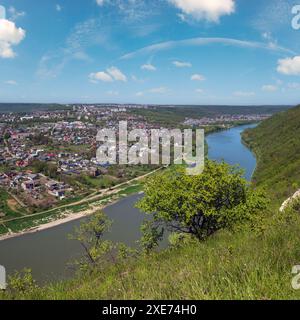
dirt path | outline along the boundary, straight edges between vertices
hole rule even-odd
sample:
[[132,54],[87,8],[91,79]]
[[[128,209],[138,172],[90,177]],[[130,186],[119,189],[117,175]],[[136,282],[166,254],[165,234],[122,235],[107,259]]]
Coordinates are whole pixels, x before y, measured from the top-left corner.
[[[117,193],[128,187],[131,183],[139,181],[163,169],[165,167],[161,167],[151,172],[128,181],[115,186],[112,188],[103,190],[99,195],[97,191],[93,193],[81,200],[72,203],[57,207],[41,212],[33,214],[15,218],[10,219],[2,221],[3,225],[4,224],[8,222],[17,221],[32,217],[37,217],[41,215],[49,213],[57,210],[64,209],[79,205],[89,203],[87,202],[99,200],[103,197],[112,195]],[[123,189],[121,188],[124,187]]]

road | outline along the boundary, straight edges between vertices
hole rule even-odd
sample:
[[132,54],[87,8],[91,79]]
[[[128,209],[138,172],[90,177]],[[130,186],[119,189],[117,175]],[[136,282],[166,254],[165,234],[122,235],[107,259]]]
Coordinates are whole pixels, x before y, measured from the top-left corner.
[[157,172],[162,170],[162,169],[166,167],[161,167],[151,172],[128,181],[115,186],[112,188],[103,190],[99,195],[97,191],[78,201],[68,204],[57,207],[41,212],[29,215],[23,216],[1,221],[2,225],[8,222],[17,221],[32,217],[37,217],[37,216],[52,212],[57,210],[64,209],[79,205],[89,203],[87,202],[95,201],[99,200],[105,196],[107,196],[115,194],[121,191],[122,191],[122,187],[123,185],[125,190],[131,183],[136,182],[142,180],[147,177],[152,175]]

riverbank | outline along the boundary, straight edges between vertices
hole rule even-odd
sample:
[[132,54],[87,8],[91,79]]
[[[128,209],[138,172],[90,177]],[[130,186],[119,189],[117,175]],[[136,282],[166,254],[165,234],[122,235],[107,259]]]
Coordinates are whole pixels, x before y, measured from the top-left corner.
[[[68,213],[68,217],[61,215],[65,212],[58,213],[55,219],[60,221],[45,221],[44,226],[36,225],[33,229],[20,233],[5,241],[0,241],[0,254],[1,260],[0,264],[5,265],[9,274],[13,274],[15,270],[21,270],[26,267],[32,269],[34,278],[41,282],[48,282],[54,279],[61,280],[69,277],[70,273],[66,271],[66,267],[70,261],[77,259],[82,253],[82,249],[79,243],[69,240],[68,235],[74,233],[74,229],[78,228],[82,220],[84,221],[86,215],[81,215],[88,210],[93,210],[94,207],[101,208],[113,223],[111,230],[107,235],[107,240],[119,243],[123,243],[130,247],[135,248],[138,246],[137,241],[141,239],[141,232],[140,227],[147,215],[146,215],[135,207],[136,202],[140,200],[141,196],[137,195],[142,189],[142,183],[136,183],[121,190],[115,191],[115,195],[101,199],[82,205],[73,207],[74,216]],[[206,136],[210,146],[209,157],[213,160],[223,160],[228,163],[235,164],[240,163],[247,173],[251,174],[255,166],[255,159],[252,154],[246,147],[241,144],[240,132],[248,126],[240,127],[241,126],[222,131],[215,134]],[[167,238],[165,244],[167,247]]]
[[81,212],[77,213],[70,213],[66,215],[66,217],[52,221],[48,223],[43,224],[21,232],[8,234],[1,236],[0,237],[0,241],[8,240],[9,239],[23,236],[27,234],[38,233],[64,224],[69,223],[73,221],[79,220],[83,218],[88,217],[100,210],[102,210],[120,200],[119,196],[118,198],[114,200],[109,202],[109,204],[100,206],[91,206],[91,208]]
[[[10,219],[0,223],[0,241],[32,233],[43,231],[72,221],[81,219],[86,216],[85,212],[94,204],[100,201],[110,201],[108,197],[115,196],[119,193],[123,193],[132,194],[132,192],[128,192],[134,182],[138,182],[150,176],[163,169],[164,166],[142,176],[133,179],[129,181],[116,186],[110,189],[104,190],[100,193],[95,192],[81,200],[31,215]],[[208,139],[213,135],[232,130],[234,129],[251,125],[252,124],[237,124],[237,126],[218,127],[218,130],[207,133],[206,138]],[[114,202],[118,201],[121,197],[118,197],[112,201]],[[98,210],[105,208],[105,206],[98,206]],[[133,192],[137,190],[134,188]]]
[[[90,215],[99,210],[103,210],[107,206],[119,201],[122,196],[126,196],[138,192],[142,187],[141,181],[150,176],[163,169],[165,167],[161,167],[142,176],[138,177],[107,190],[103,191],[98,195],[94,193],[82,200],[66,205],[35,214],[2,222],[8,232],[3,233],[0,237],[0,241],[9,239],[32,233],[43,231],[76,220],[78,220]],[[24,228],[23,229],[20,223],[20,230],[16,231],[11,230],[7,224],[12,223],[25,222],[30,219],[33,219],[28,227]],[[89,209],[93,206],[93,210]]]

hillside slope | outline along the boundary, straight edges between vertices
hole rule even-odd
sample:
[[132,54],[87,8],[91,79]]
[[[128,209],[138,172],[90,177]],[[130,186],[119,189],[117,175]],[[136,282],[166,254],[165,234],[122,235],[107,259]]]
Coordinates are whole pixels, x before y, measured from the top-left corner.
[[248,130],[242,135],[245,142],[256,154],[258,162],[257,167],[253,179],[254,185],[265,187],[274,203],[277,205],[290,196],[300,187],[300,106],[275,115],[271,118],[261,123],[257,128]]
[[[234,234],[227,232],[222,232],[203,243],[193,242],[185,245],[181,248],[168,250],[148,256],[142,256],[135,260],[121,262],[110,267],[105,270],[96,270],[91,274],[83,274],[72,280],[59,283],[51,284],[43,288],[37,288],[25,287],[22,292],[14,290],[1,298],[8,299],[38,299],[63,300],[94,299],[98,300],[115,299],[119,300],[126,299],[132,300],[151,299],[159,300],[180,299],[194,299],[198,300],[215,299],[257,299],[261,300],[278,299],[300,299],[300,292],[292,289],[291,282],[293,277],[291,271],[293,266],[299,264],[300,258],[299,249],[300,215],[293,215],[293,218],[281,220],[276,218],[264,232],[255,233],[244,230]],[[19,283],[18,288],[24,288]]]
[[[300,216],[298,212],[291,210],[281,214],[276,208],[273,212],[262,212],[255,227],[245,227],[236,231],[221,231],[204,242],[191,241],[178,248],[170,249],[147,256],[141,255],[137,258],[118,262],[109,266],[104,270],[95,269],[90,273],[83,273],[69,281],[51,284],[43,288],[30,287],[22,291],[10,290],[1,298],[8,299],[197,299],[300,299],[300,291],[292,289],[291,282],[293,278],[292,267],[300,263],[299,241],[300,225]],[[259,161],[255,176],[255,185],[264,186],[274,199],[280,201],[291,193],[300,179],[300,143],[297,138],[300,131],[300,106],[285,113],[278,114],[255,129],[245,133],[244,137],[246,141],[255,151],[258,156]]]

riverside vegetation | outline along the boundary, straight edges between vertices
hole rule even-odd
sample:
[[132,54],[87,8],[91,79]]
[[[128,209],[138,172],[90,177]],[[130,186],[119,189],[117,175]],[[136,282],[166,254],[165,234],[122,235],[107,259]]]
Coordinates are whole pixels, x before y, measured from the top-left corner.
[[[138,251],[129,249],[119,244],[113,244],[102,239],[103,234],[108,231],[110,223],[101,212],[92,217],[89,223],[82,226],[74,236],[85,247],[87,255],[79,263],[78,275],[71,280],[49,284],[43,287],[38,287],[27,270],[10,278],[8,290],[2,294],[2,299],[264,299],[300,299],[300,292],[292,289],[292,267],[300,263],[299,240],[300,225],[299,206],[293,205],[281,214],[278,210],[280,202],[297,190],[299,178],[299,161],[300,143],[296,133],[300,130],[300,106],[289,111],[276,115],[255,128],[244,133],[244,140],[253,150],[257,156],[258,163],[252,184],[248,185],[237,168],[233,168],[223,163],[207,162],[204,174],[198,177],[187,177],[179,170],[159,174],[146,182],[145,189],[145,197],[138,205],[147,212],[155,212],[153,224],[150,219],[143,227],[144,235],[140,242],[142,248]],[[170,247],[166,250],[159,252],[155,249],[165,228],[177,231],[170,236]]]

